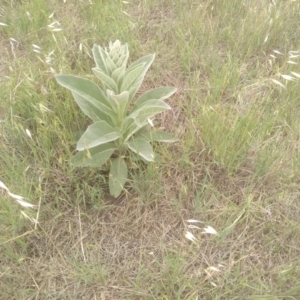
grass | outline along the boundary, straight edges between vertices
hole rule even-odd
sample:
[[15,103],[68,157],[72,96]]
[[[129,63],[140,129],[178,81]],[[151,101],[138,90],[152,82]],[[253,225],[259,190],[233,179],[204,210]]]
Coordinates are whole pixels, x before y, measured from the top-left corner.
[[[0,299],[157,299],[161,300],[230,299],[272,300],[299,299],[300,209],[299,194],[300,165],[299,152],[300,140],[299,79],[292,72],[300,73],[298,54],[300,35],[298,28],[300,4],[296,1],[202,1],[178,0],[108,1],[41,0],[27,1],[5,0],[1,2],[0,17],[0,29],[0,98],[0,180],[6,184],[12,193],[26,197],[30,203],[38,205],[37,211],[22,208],[6,193],[0,193]],[[168,101],[173,109],[157,119],[159,125],[180,138],[177,144],[155,146],[158,160],[147,168],[141,165],[130,171],[130,180],[122,196],[115,200],[109,196],[107,180],[98,169],[73,169],[69,164],[77,139],[90,122],[81,112],[69,93],[55,82],[54,75],[58,73],[80,75],[95,80],[91,72],[92,67],[91,48],[94,43],[104,46],[116,39],[129,43],[132,61],[149,53],[157,54],[140,92],[159,86],[176,86],[179,92]],[[206,225],[217,229],[218,235],[201,233]],[[204,223],[195,223],[200,229],[188,227],[187,219],[197,219]],[[37,226],[22,215],[21,209],[31,218],[39,217]],[[188,230],[196,239],[193,243],[184,236]],[[295,80],[287,80],[280,75],[292,75]],[[32,139],[25,132],[30,131]]]

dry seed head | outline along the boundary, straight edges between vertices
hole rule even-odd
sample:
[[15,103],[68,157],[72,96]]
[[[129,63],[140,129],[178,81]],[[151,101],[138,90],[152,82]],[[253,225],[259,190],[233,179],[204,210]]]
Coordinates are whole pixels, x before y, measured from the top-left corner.
[[216,230],[210,226],[207,226],[202,233],[209,234],[217,235],[218,234]]
[[148,117],[148,122],[152,128],[153,127],[154,127],[153,121],[149,118]]
[[189,240],[193,242],[197,241],[197,240],[193,234],[191,232],[187,231],[185,235],[185,237]]
[[13,198],[22,206],[30,208],[35,208],[36,206],[25,201],[24,200],[25,198],[21,196],[11,193],[5,184],[1,181],[0,182],[0,188],[5,189],[9,196],[11,196]]
[[122,11],[124,14],[130,17],[132,16],[125,11]]
[[269,37],[269,35],[268,33],[264,40],[264,43],[266,43]]
[[300,74],[295,72],[291,72],[295,77],[300,78]]
[[200,227],[193,225],[188,225],[188,228],[193,229],[202,229]]
[[31,140],[32,138],[32,137],[31,133],[27,128],[25,131],[27,135]]
[[23,211],[21,211],[21,213],[25,218],[30,220],[32,223],[37,224],[38,224],[38,221],[35,219],[29,216]]
[[280,76],[287,80],[291,81],[295,81],[295,78],[289,75],[282,75]]
[[192,219],[187,220],[188,223],[203,223],[203,222],[198,220]]
[[280,81],[273,79],[272,80],[273,82],[278,85],[284,88],[286,88]]

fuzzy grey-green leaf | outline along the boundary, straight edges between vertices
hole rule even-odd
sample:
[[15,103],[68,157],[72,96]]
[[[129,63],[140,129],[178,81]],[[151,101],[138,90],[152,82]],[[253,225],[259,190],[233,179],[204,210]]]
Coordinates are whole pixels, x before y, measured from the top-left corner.
[[166,132],[157,130],[158,131],[150,131],[143,133],[142,133],[137,137],[141,137],[149,141],[154,141],[170,143],[178,141],[178,138]]
[[99,87],[93,82],[87,79],[71,75],[57,75],[55,77],[58,83],[81,97],[81,99],[84,99],[107,115],[113,117],[114,113],[109,106],[108,100],[105,95]]
[[103,112],[101,104],[94,100],[87,100],[87,99],[72,91],[72,94],[76,102],[82,111],[91,119],[95,122],[98,121],[103,120],[109,123],[109,124],[113,124],[113,120],[114,120],[113,116],[107,114]]
[[107,75],[99,68],[94,68],[92,69],[94,73],[102,82],[102,83],[106,89],[109,89],[115,92],[116,93],[118,93],[118,88],[117,84],[111,77]]
[[79,151],[76,155],[71,158],[70,162],[73,166],[78,167],[89,167],[87,166],[96,167],[101,167],[111,156],[116,149],[115,145],[112,143],[106,143],[108,144],[103,144],[93,148],[82,151]]
[[112,160],[109,177],[109,186],[110,194],[114,196],[114,197],[118,197],[122,191],[127,180],[128,172],[127,165],[125,161],[122,157],[118,157],[118,158]]
[[120,94],[117,95],[113,93],[114,92],[108,90],[107,93],[109,101],[110,99],[110,104],[112,108],[118,116],[119,117],[118,119],[120,122],[121,123],[123,118],[126,116],[126,110],[129,98],[129,94],[128,91],[125,91]]
[[127,142],[127,144],[130,149],[131,150],[136,153],[143,158],[148,161],[154,161],[154,154],[153,149],[150,143],[146,139],[140,138],[134,138]]
[[136,78],[136,79],[129,84],[127,83],[130,81],[128,77],[128,82],[125,83],[125,78],[123,82],[121,89],[123,90],[124,87],[124,90],[126,85],[126,89],[129,88],[129,93],[130,97],[129,98],[131,101],[138,90],[144,78],[146,73],[151,65],[155,57],[155,55],[154,54],[150,54],[139,59],[129,66],[130,67],[126,70],[125,77],[133,71],[137,66],[142,65],[143,65],[143,69],[142,70]]
[[97,68],[99,68],[103,70],[103,72],[108,73],[105,62],[107,55],[100,46],[96,45],[94,45],[93,48],[93,55]]
[[84,134],[82,136],[78,141],[76,150],[81,151],[98,146],[99,145],[107,143],[116,140],[121,137],[121,134],[118,132],[112,127],[104,121],[98,121],[88,127]]
[[177,89],[173,87],[160,87],[153,89],[145,93],[137,99],[136,103],[135,101],[134,109],[142,105],[146,102],[150,100],[164,100],[168,98],[173,95],[176,91]]
[[142,73],[145,67],[145,63],[141,63],[141,64],[136,66],[129,71],[127,70],[125,73],[123,81],[121,88],[122,91],[126,91],[125,90],[129,91],[130,89],[135,83],[139,77]]
[[157,114],[170,109],[172,108],[169,105],[164,102],[160,100],[150,100],[142,105],[142,106],[137,108],[137,109],[124,119],[122,128],[123,126],[125,134],[126,139],[129,139],[130,135],[131,137],[135,131],[144,126],[148,123],[148,118],[152,118]]

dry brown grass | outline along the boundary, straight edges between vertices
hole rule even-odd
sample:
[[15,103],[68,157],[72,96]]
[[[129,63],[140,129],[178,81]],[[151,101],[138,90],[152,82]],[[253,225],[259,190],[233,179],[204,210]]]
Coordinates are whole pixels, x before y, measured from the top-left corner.
[[[185,300],[204,299],[299,299],[300,291],[298,280],[300,275],[299,262],[300,247],[299,232],[299,133],[296,121],[297,113],[282,100],[287,98],[297,104],[297,96],[271,88],[267,80],[276,73],[268,64],[265,53],[274,46],[253,46],[253,56],[240,54],[249,51],[241,46],[252,42],[250,37],[237,41],[236,53],[229,37],[248,32],[246,27],[227,29],[227,37],[220,27],[241,4],[236,1],[227,10],[226,1],[207,1],[196,6],[194,1],[137,1],[124,8],[132,16],[131,23],[117,24],[119,3],[110,4],[102,2],[95,11],[91,28],[87,14],[93,14],[87,3],[70,1],[65,6],[53,0],[49,9],[60,20],[69,43],[63,48],[64,36],[57,35],[57,43],[46,36],[44,46],[58,47],[53,68],[71,70],[69,63],[76,61],[72,72],[82,73],[91,62],[87,54],[78,54],[78,46],[81,42],[87,47],[110,38],[111,34],[127,36],[132,44],[134,58],[148,53],[157,52],[156,60],[140,92],[156,86],[177,86],[178,92],[169,102],[173,109],[158,118],[159,125],[180,138],[180,143],[156,147],[159,159],[155,164],[132,171],[130,181],[124,194],[116,200],[108,196],[105,176],[97,170],[69,169],[68,160],[72,151],[72,137],[67,132],[85,123],[73,111],[70,118],[66,112],[69,98],[51,83],[48,67],[42,68],[27,50],[37,37],[33,29],[23,38],[25,48],[12,54],[9,42],[11,32],[0,34],[1,55],[0,62],[0,74],[11,76],[11,81],[5,85],[5,93],[11,96],[14,104],[11,118],[1,133],[8,142],[12,136],[14,142],[0,146],[2,174],[16,192],[25,191],[33,200],[41,198],[41,209],[37,231],[25,220],[17,218],[19,209],[7,204],[8,199],[1,194],[0,219],[0,299],[87,299],[112,300],[131,299]],[[212,145],[206,140],[200,120],[204,110],[210,106],[229,116],[252,114],[256,117],[262,108],[267,112],[262,118],[262,123],[269,121],[273,124],[268,135],[252,140],[244,160],[236,171],[231,172],[219,161]],[[41,98],[58,115],[30,113],[36,102],[30,102],[30,111],[23,112],[19,99],[28,99],[28,94]],[[47,77],[46,82],[11,88],[31,73],[35,74],[37,79]],[[260,23],[267,11],[257,9],[265,1],[243,2],[254,9],[248,14],[259,14]],[[32,124],[34,145],[30,144],[24,139],[21,129]],[[98,13],[104,7],[108,13],[116,12],[100,24]],[[187,219],[201,220],[200,230],[188,228]],[[222,135],[234,126],[235,119],[225,119]],[[209,225],[216,229],[219,235],[201,234],[203,228]],[[186,231],[192,232],[197,240],[193,242],[185,237]],[[283,63],[278,63],[276,71],[285,72]],[[49,94],[44,95],[39,87],[45,85]],[[269,166],[267,159],[273,155],[277,157]],[[234,83],[234,74],[241,74],[238,83]],[[45,121],[42,125],[34,120],[38,117]],[[217,57],[221,64],[218,68],[213,59]],[[274,120],[273,108],[279,111]],[[8,71],[12,64],[15,71]],[[27,66],[24,54],[30,62]],[[231,75],[233,82],[226,81]],[[109,33],[105,34],[104,25]]]

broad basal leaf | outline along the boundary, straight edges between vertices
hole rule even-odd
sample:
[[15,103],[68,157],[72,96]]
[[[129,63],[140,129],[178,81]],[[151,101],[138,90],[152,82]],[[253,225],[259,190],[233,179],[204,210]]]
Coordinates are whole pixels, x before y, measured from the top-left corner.
[[154,161],[154,153],[151,144],[146,139],[140,138],[134,138],[127,142],[129,149],[136,153],[143,158],[148,161]]
[[156,115],[160,113],[169,109],[170,108],[153,107],[151,108],[149,108],[146,110],[141,111],[137,117],[135,118],[134,119],[136,124],[141,127],[142,126],[147,123],[148,123],[148,119],[150,119],[154,117]]
[[115,122],[116,116],[113,115],[109,115],[103,112],[101,108],[101,103],[95,100],[91,101],[84,98],[74,92],[72,92],[72,94],[76,102],[82,111],[91,119],[95,122],[98,121],[103,120],[112,125],[116,123]]
[[151,110],[151,109],[157,111],[161,110],[161,112],[165,111],[166,110],[170,110],[171,108],[168,104],[161,100],[148,100],[141,105],[132,109],[131,114],[130,113],[129,117],[134,117],[141,114]]
[[112,143],[106,143],[108,144],[103,144],[93,148],[82,151],[79,151],[70,161],[73,166],[78,167],[85,167],[89,166],[96,167],[101,167],[111,156],[115,150],[117,150],[114,144]]
[[126,138],[131,135],[134,130],[136,133],[136,128],[140,128],[144,126],[148,123],[148,119],[153,117],[157,114],[170,109],[172,108],[169,105],[164,102],[160,100],[152,100],[147,102],[140,107],[138,108],[127,117],[124,120],[122,125],[122,129],[125,134]]
[[125,183],[126,183],[128,174],[127,165],[124,159],[120,157],[117,158],[112,160],[109,177],[109,186],[110,194],[114,196],[114,197],[118,197],[122,191]]
[[106,97],[100,88],[94,83],[90,80],[75,76],[71,75],[57,75],[55,77],[58,83],[63,86],[70,90],[81,97],[81,99],[84,99],[107,115],[109,116],[114,115],[113,111],[110,109],[108,101]]
[[104,121],[98,121],[88,127],[84,134],[82,136],[78,141],[76,150],[80,151],[98,146],[99,145],[107,143],[116,140],[121,137],[121,134],[118,132],[112,127]]
[[139,134],[141,135],[136,135],[136,137],[140,137],[145,139],[149,141],[168,142],[170,143],[178,141],[178,138],[168,133],[162,131],[156,130],[158,131],[150,131]]
[[136,137],[138,137],[138,136],[146,133],[151,130],[153,130],[148,121],[148,124],[147,124],[139,129],[135,134]]
[[147,92],[138,98],[137,101],[136,101],[133,109],[135,109],[140,106],[146,102],[150,100],[164,100],[168,98],[173,95],[176,91],[177,89],[173,87],[158,87],[160,88],[156,88]]

